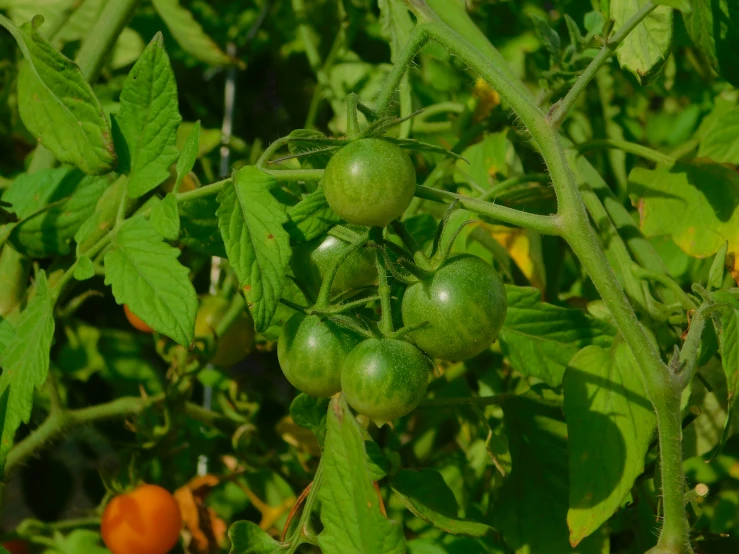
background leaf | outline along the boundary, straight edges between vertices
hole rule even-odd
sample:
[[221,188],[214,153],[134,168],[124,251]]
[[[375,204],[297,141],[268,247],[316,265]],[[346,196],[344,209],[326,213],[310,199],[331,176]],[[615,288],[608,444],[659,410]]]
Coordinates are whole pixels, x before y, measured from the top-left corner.
[[732,0],[693,0],[693,11],[689,14],[685,14],[684,19],[688,33],[696,45],[704,55],[714,69],[735,86],[739,86],[739,4]]
[[74,164],[88,174],[103,174],[112,170],[117,162],[109,123],[96,96],[77,65],[57,51],[51,44],[47,42],[32,23],[27,23],[19,28],[0,15],[0,22],[15,38],[26,60],[19,71],[18,82],[18,109],[25,125],[32,134],[61,161]]
[[141,216],[126,220],[112,241],[113,249],[105,254],[104,261],[106,272],[105,283],[111,285],[116,301],[120,304],[125,304],[151,327],[186,347],[193,341],[195,319],[198,306],[197,294],[189,278],[189,271],[176,260],[181,251],[166,244],[148,221]]
[[608,324],[590,317],[580,310],[562,308],[554,305],[540,302],[541,292],[535,288],[506,285],[508,304],[508,311],[500,336],[501,348],[514,368],[525,375],[535,377],[554,387],[560,385],[568,362],[580,349],[588,345],[609,346],[615,331]]
[[210,65],[219,66],[244,65],[240,61],[224,53],[218,46],[205,32],[202,27],[193,17],[189,10],[180,5],[179,0],[151,0],[154,6],[160,16],[164,21],[172,34],[183,49],[199,60]]
[[[616,51],[618,60],[622,68],[631,72],[642,85],[647,85],[659,75],[670,52],[672,41],[673,10],[666,6],[658,6],[626,37]],[[638,11],[648,0],[610,0],[610,16],[615,21],[614,30],[615,32]]]
[[233,524],[229,531],[229,538],[231,542],[231,547],[230,554],[275,554],[288,549],[288,546],[275,540],[271,537],[256,524],[249,521],[240,521]]
[[615,341],[610,349],[588,346],[576,354],[569,363],[564,378],[564,413],[567,421],[570,487],[567,520],[570,531],[570,542],[575,545],[594,532],[613,515],[633,486],[636,479],[644,470],[645,456],[654,435],[656,422],[650,402],[644,393],[639,367],[626,343],[620,338]]
[[[682,250],[691,256],[702,258],[714,255],[728,239],[728,251],[736,254],[739,250],[739,213],[736,209],[739,204],[739,174],[726,166],[697,160],[693,162],[681,162],[670,168],[663,167],[652,170],[637,167],[629,174],[629,192],[638,198],[641,231],[647,236],[669,235]],[[739,256],[735,256],[733,271],[735,278],[739,277]]]
[[229,260],[238,277],[258,332],[265,330],[276,310],[283,290],[286,272],[291,254],[288,232],[282,227],[287,219],[282,207],[269,191],[277,183],[271,176],[252,166],[247,166],[234,173],[232,180],[226,184],[218,194],[219,207],[217,213],[221,235],[227,251]]
[[120,158],[119,172],[129,174],[128,195],[133,198],[142,196],[169,178],[169,166],[177,160],[179,153],[175,146],[177,129],[181,120],[178,107],[177,86],[161,33],[157,33],[127,76],[120,98],[120,111],[115,120],[121,131],[116,136],[116,144]]
[[49,367],[49,359],[55,324],[53,316],[54,299],[49,289],[45,273],[42,271],[37,274],[36,285],[36,294],[22,313],[14,328],[14,332],[0,353],[0,366],[2,370],[0,377],[0,473],[3,473],[8,454],[13,444],[13,439],[20,424],[29,422],[33,400],[34,389],[40,388],[46,380]]
[[288,220],[285,224],[285,228],[288,232],[292,241],[297,242],[306,242],[314,239],[328,231],[332,227],[342,221],[331,209],[326,200],[322,189],[318,188],[317,190],[309,194],[297,204],[288,209]]

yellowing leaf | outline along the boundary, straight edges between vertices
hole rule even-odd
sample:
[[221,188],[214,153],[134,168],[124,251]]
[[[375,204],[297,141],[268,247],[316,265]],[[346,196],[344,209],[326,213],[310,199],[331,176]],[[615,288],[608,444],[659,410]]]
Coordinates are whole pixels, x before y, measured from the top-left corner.
[[481,227],[490,233],[492,237],[504,247],[524,275],[534,287],[544,291],[546,279],[541,253],[536,244],[532,243],[532,233],[525,229],[507,227],[500,225],[482,224]]

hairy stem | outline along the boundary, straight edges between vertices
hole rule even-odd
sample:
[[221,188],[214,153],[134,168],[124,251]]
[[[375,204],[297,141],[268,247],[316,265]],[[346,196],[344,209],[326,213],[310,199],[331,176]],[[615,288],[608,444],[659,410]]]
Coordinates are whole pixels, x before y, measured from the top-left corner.
[[[658,424],[663,481],[664,523],[660,534],[659,543],[665,553],[680,554],[691,551],[687,538],[688,525],[684,507],[680,417],[680,395],[667,367],[662,360],[658,350],[641,324],[609,265],[590,224],[586,210],[567,161],[557,129],[557,124],[551,124],[530,97],[524,95],[508,77],[461,36],[435,18],[422,0],[406,0],[431,38],[437,41],[485,79],[513,109],[528,129],[546,163],[557,197],[559,209],[555,227],[567,241],[595,286],[639,364],[648,395],[654,406]],[[514,224],[529,226],[516,213]],[[540,223],[542,215],[535,218],[534,223]]]

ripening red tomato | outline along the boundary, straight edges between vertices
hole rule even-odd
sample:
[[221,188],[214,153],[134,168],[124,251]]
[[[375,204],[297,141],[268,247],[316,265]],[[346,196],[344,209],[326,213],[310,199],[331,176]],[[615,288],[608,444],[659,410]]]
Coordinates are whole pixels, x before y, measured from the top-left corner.
[[129,322],[132,326],[138,330],[148,333],[152,333],[153,329],[148,325],[144,321],[131,311],[127,305],[124,305],[124,311]]
[[105,508],[101,521],[101,531],[103,540],[107,548],[114,554],[166,554],[178,542],[182,525],[182,519],[178,504],[172,495],[165,488],[144,483],[131,492],[114,497]]
[[26,542],[20,539],[15,539],[2,543],[2,546],[11,554],[30,554],[30,551]]

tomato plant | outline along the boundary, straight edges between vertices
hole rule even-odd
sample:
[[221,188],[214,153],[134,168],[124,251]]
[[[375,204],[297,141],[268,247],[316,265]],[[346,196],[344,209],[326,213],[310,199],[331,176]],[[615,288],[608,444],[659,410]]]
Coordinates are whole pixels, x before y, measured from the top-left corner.
[[452,0],[150,0],[3,0],[0,4],[0,529],[0,545],[48,554],[251,553],[722,554],[739,551],[739,433],[739,255],[739,8],[736,0],[646,0],[493,2]]
[[164,489],[155,485],[144,484],[127,493],[116,496],[106,506],[101,519],[101,532],[103,541],[112,554],[166,554],[178,541],[182,523],[182,518],[178,504],[170,493]]

